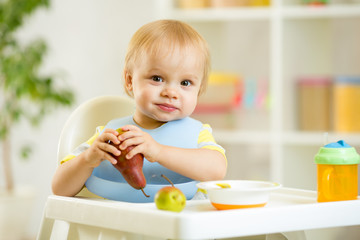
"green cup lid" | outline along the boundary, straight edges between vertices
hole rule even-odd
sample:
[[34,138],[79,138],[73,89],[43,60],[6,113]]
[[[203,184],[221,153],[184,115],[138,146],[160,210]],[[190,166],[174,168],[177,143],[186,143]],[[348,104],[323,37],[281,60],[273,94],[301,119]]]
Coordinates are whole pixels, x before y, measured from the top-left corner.
[[325,146],[320,148],[319,152],[315,155],[315,162],[318,164],[345,165],[358,164],[360,163],[360,157],[358,153],[356,152],[355,148],[347,144],[342,140],[335,143],[331,143],[326,145]]

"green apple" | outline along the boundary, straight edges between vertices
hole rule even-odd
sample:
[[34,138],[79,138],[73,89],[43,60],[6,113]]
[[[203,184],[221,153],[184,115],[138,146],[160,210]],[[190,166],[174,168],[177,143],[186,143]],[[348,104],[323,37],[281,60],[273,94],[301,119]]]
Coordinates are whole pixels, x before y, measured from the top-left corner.
[[173,186],[166,186],[159,190],[156,194],[154,198],[155,203],[158,209],[172,211],[177,212],[181,212],[184,208],[186,204],[186,198],[184,194],[183,194],[181,190]]

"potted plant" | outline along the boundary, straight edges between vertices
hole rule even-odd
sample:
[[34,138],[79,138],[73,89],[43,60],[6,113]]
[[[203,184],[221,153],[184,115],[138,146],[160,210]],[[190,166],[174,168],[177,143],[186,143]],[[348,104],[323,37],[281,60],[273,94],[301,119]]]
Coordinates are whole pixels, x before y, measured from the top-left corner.
[[[22,26],[24,20],[34,12],[38,7],[46,7],[50,4],[48,0],[2,0],[0,3],[0,142],[1,150],[0,161],[3,171],[0,176],[4,178],[5,185],[0,183],[0,238],[7,236],[6,239],[14,239],[18,237],[17,233],[21,232],[21,226],[18,225],[27,216],[22,212],[26,207],[19,206],[7,206],[8,203],[12,205],[20,203],[20,196],[15,187],[11,166],[11,131],[17,123],[23,120],[27,120],[33,125],[38,125],[43,118],[52,110],[56,107],[63,106],[70,106],[73,101],[73,93],[69,89],[63,88],[59,88],[58,83],[55,87],[55,77],[41,74],[39,71],[44,56],[46,52],[46,43],[42,40],[37,40],[25,45],[19,43],[15,36],[15,32]],[[15,231],[9,227],[11,215],[16,215],[15,212],[19,212],[23,215],[15,216]],[[8,230],[14,236],[3,235],[5,230]],[[4,222],[5,226],[1,225]]]

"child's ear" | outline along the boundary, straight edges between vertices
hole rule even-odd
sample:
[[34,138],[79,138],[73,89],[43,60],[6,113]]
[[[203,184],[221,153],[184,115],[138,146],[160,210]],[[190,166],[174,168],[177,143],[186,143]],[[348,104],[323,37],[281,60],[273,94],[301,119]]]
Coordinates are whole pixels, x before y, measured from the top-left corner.
[[132,76],[130,72],[128,71],[124,71],[125,85],[126,90],[130,93],[130,91],[131,93],[133,89],[132,80]]

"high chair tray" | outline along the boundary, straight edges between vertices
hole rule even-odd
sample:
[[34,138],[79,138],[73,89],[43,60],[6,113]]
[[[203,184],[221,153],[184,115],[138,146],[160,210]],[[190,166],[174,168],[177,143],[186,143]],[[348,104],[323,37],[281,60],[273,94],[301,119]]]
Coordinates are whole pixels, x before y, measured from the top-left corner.
[[256,235],[283,232],[289,232],[310,229],[360,225],[360,200],[317,203],[316,198],[316,192],[304,190],[286,188],[282,188],[271,193],[269,201],[265,207],[220,211],[215,209],[208,200],[189,200],[185,209],[180,213],[158,210],[154,203],[132,203],[93,199],[50,196],[45,207],[45,219],[63,220],[67,222],[93,226],[146,236],[170,239],[190,239],[223,238]]

